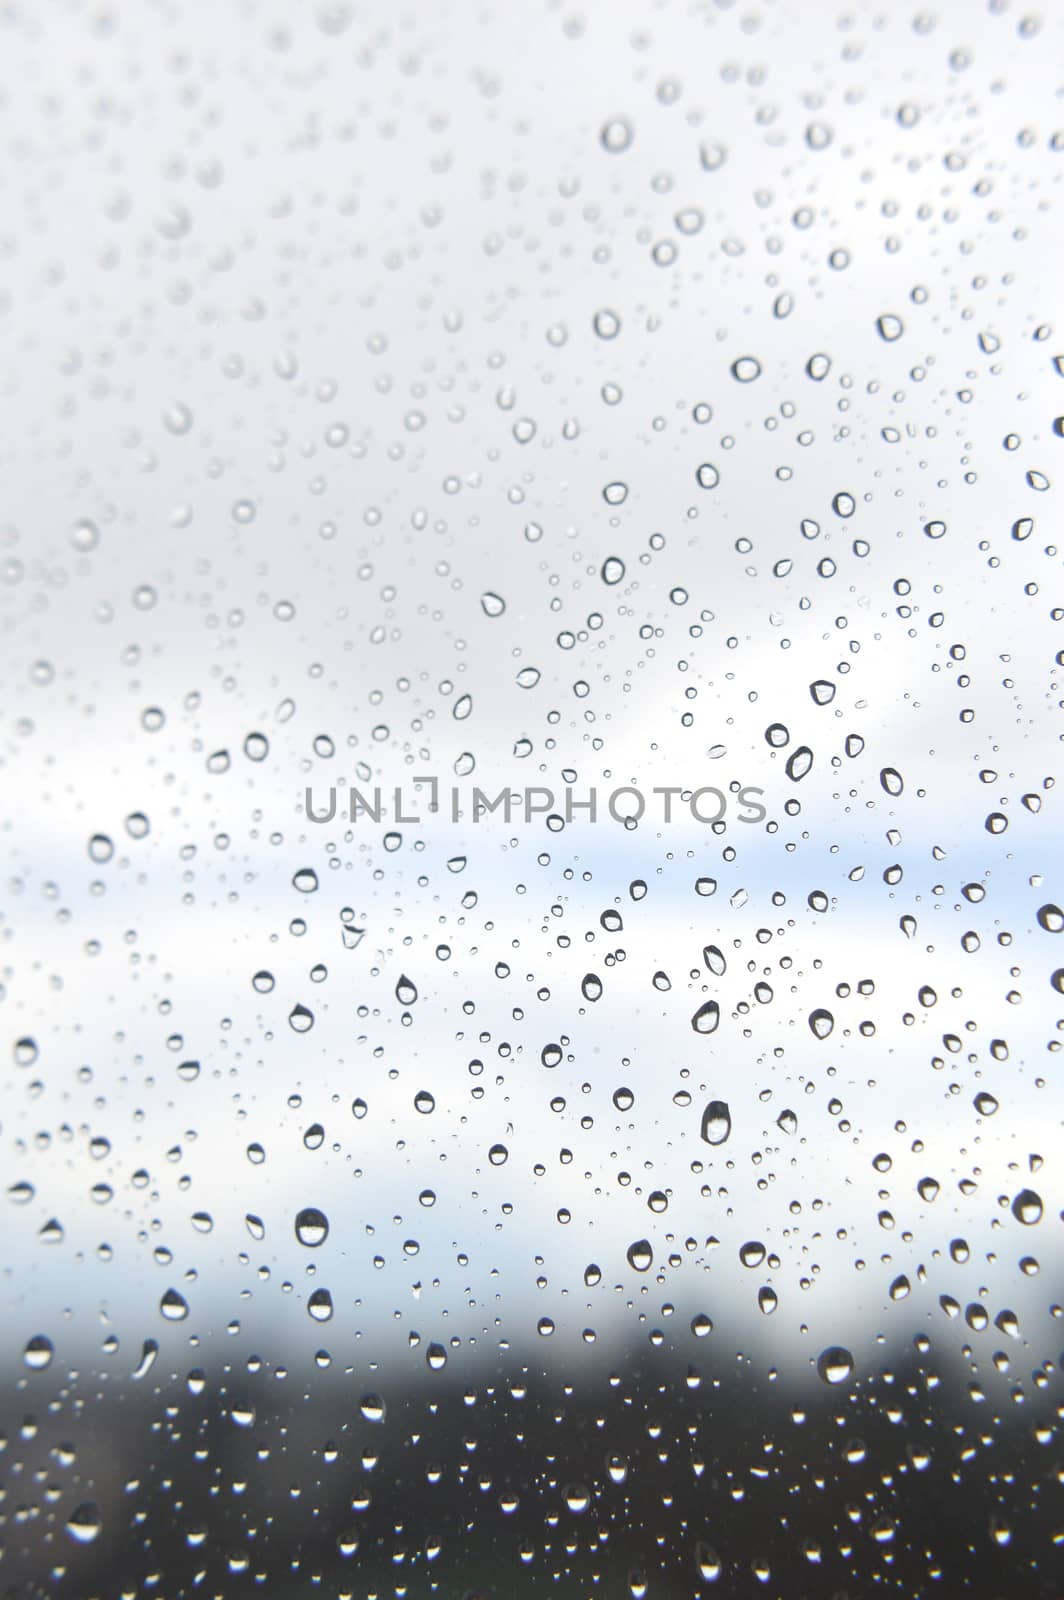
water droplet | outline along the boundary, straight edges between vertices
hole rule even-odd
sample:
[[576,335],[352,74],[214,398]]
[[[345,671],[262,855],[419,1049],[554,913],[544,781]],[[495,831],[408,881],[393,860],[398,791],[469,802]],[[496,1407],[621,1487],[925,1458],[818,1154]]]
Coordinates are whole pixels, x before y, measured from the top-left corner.
[[71,529],[69,537],[70,543],[75,550],[82,554],[89,553],[98,547],[101,537],[99,528],[91,519],[83,518],[75,522]]
[[175,402],[164,410],[162,417],[164,427],[174,436],[182,436],[188,433],[193,425],[194,420],[193,413],[187,405],[181,402]]
[[788,758],[784,768],[790,781],[799,782],[809,773],[813,765],[813,752],[807,745],[801,745],[796,748]]
[[696,1011],[691,1020],[691,1024],[694,1031],[702,1035],[713,1034],[718,1029],[720,1018],[720,1008],[718,1002],[714,1000],[708,1000]]
[[696,1567],[699,1578],[705,1583],[714,1583],[718,1581],[723,1571],[722,1562],[714,1549],[708,1544],[700,1540],[696,1544]]
[[621,329],[621,323],[619,318],[612,310],[602,309],[596,313],[593,319],[593,328],[598,337],[605,340],[611,340],[617,337]]
[[152,1368],[158,1355],[159,1347],[158,1342],[153,1338],[148,1338],[143,1341],[140,1361],[131,1375],[132,1381],[138,1381],[144,1378]]
[[709,971],[716,976],[723,976],[727,968],[726,958],[718,946],[711,944],[704,947],[703,954],[703,959]]
[[732,364],[731,371],[733,377],[740,383],[748,383],[757,379],[761,375],[761,364],[755,357],[747,355],[739,358]]
[[160,1313],[167,1321],[178,1321],[185,1320],[189,1314],[189,1307],[187,1301],[177,1290],[170,1288],[163,1295],[160,1302]]
[[329,1232],[329,1222],[324,1212],[314,1207],[305,1207],[298,1212],[295,1221],[295,1234],[299,1243],[309,1248],[316,1248],[325,1242]]
[[615,118],[606,122],[601,129],[600,140],[604,149],[611,153],[622,153],[630,147],[634,134],[631,124],[623,118]]
[[97,1539],[102,1529],[102,1520],[98,1506],[92,1502],[82,1502],[72,1513],[65,1526],[65,1531],[71,1539],[80,1544],[90,1544]]
[[816,1365],[818,1374],[822,1381],[829,1385],[837,1385],[846,1381],[854,1372],[854,1359],[851,1352],[843,1347],[829,1347],[819,1354]]
[[707,1143],[714,1146],[721,1145],[726,1142],[730,1135],[732,1127],[730,1110],[728,1104],[721,1100],[712,1100],[707,1105],[703,1113],[701,1127],[701,1137]]
[[30,1338],[24,1347],[23,1360],[26,1367],[32,1371],[43,1371],[50,1366],[54,1358],[55,1348],[51,1339],[41,1333]]
[[653,1251],[650,1242],[644,1238],[631,1244],[628,1248],[626,1254],[629,1265],[636,1271],[645,1273],[653,1263]]
[[1034,1191],[1030,1189],[1023,1189],[1014,1197],[1011,1208],[1012,1213],[1016,1220],[1025,1226],[1033,1226],[1041,1221],[1043,1214],[1043,1204],[1040,1196]]
[[312,1320],[321,1323],[331,1320],[333,1313],[333,1303],[331,1294],[328,1289],[321,1288],[312,1292],[307,1301],[307,1309],[308,1315]]

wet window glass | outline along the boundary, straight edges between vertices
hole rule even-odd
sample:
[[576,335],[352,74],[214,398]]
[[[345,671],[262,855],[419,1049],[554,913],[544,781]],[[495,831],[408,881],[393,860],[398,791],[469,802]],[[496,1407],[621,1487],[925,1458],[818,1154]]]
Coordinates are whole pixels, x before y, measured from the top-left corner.
[[357,1600],[936,1596],[1060,1596],[1064,926],[1059,777],[1064,644],[1058,477],[1064,460],[1062,12],[1016,0],[944,0],[929,7],[756,0],[393,4],[273,0],[49,0],[3,7],[0,428],[2,1257],[1,1594],[23,1600],[329,1595]]

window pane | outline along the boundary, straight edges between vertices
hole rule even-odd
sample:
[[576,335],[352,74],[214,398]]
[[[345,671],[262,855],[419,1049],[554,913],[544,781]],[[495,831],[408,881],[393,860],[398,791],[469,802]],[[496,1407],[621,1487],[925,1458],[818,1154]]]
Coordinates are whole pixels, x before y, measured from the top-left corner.
[[3,12],[2,429],[3,778],[4,1554],[0,1592],[21,1597],[611,1596],[1059,1595],[1060,1051],[1064,956],[1057,789],[1064,630],[1054,483],[1064,426],[1060,316],[1061,14],[999,1],[915,9],[783,4],[418,5],[46,2]]

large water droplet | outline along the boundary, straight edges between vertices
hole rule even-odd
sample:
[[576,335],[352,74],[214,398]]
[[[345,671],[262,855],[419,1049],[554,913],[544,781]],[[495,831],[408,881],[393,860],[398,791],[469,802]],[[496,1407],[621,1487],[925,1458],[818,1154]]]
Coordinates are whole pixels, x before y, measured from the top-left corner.
[[360,1405],[361,1414],[365,1420],[375,1424],[380,1424],[385,1421],[386,1411],[384,1402],[378,1394],[368,1394],[363,1396]]
[[725,975],[727,965],[725,956],[718,946],[713,943],[704,947],[703,954],[704,961],[710,972],[717,976]]
[[314,1207],[305,1207],[298,1212],[295,1221],[295,1235],[300,1244],[310,1248],[316,1248],[326,1241],[329,1230],[329,1222],[324,1212]]
[[24,1347],[23,1357],[24,1365],[32,1371],[42,1371],[50,1366],[54,1357],[55,1348],[51,1339],[41,1333],[30,1338]]
[[314,1013],[302,1004],[297,1004],[292,1009],[288,1018],[291,1028],[298,1033],[306,1033],[314,1026]]
[[701,1127],[701,1137],[707,1143],[714,1146],[721,1145],[726,1142],[730,1135],[732,1126],[730,1110],[728,1104],[721,1100],[712,1100],[707,1105],[703,1113]]
[[1013,1200],[1011,1208],[1013,1215],[1017,1221],[1026,1226],[1033,1226],[1041,1221],[1043,1214],[1043,1203],[1041,1197],[1033,1190],[1026,1188],[1018,1193]]
[[712,1034],[718,1029],[720,1017],[720,1008],[718,1002],[714,1000],[708,1000],[696,1011],[691,1020],[691,1025],[695,1032],[704,1035]]
[[827,1347],[818,1357],[816,1365],[818,1374],[822,1381],[829,1385],[837,1385],[846,1381],[854,1372],[854,1360],[851,1352],[843,1347]]
[[178,1321],[185,1320],[189,1314],[189,1306],[184,1297],[175,1289],[169,1288],[160,1299],[160,1312],[167,1321]]
[[614,118],[604,124],[600,133],[600,141],[604,149],[610,153],[622,153],[630,147],[634,134],[631,124],[623,118]]
[[102,1529],[102,1520],[98,1506],[92,1502],[82,1502],[73,1512],[65,1525],[65,1531],[71,1539],[80,1544],[90,1544],[96,1540]]
[[809,1015],[809,1025],[811,1030],[818,1039],[826,1039],[832,1032],[834,1025],[834,1016],[824,1008],[817,1008]]
[[794,782],[799,782],[808,774],[813,765],[813,752],[807,745],[801,745],[795,749],[789,757],[785,765],[785,770],[789,779]]

